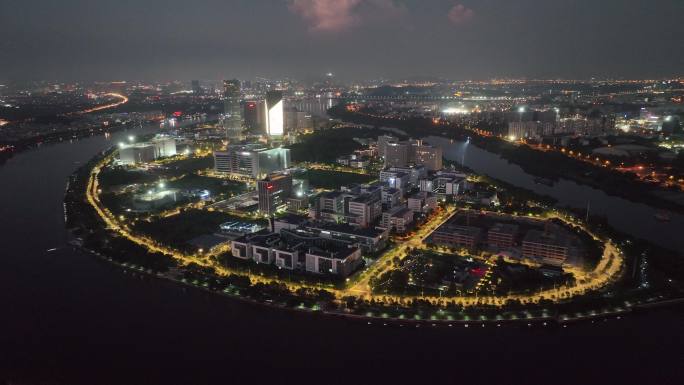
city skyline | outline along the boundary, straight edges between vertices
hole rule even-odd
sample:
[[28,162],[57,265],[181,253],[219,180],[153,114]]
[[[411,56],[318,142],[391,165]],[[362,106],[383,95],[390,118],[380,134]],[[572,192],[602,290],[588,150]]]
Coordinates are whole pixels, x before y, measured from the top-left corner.
[[315,0],[208,2],[193,3],[148,1],[143,4],[93,4],[77,0],[39,5],[9,0],[3,3],[0,15],[0,32],[4,37],[0,47],[6,58],[0,64],[0,80],[117,80],[217,79],[291,76],[308,80],[332,71],[340,79],[400,78],[413,76],[476,79],[496,77],[559,78],[621,77],[628,78],[652,78],[680,76],[684,55],[677,47],[677,15],[684,11],[684,4],[676,1],[606,1],[596,4],[585,0],[550,2],[527,0],[516,2],[497,1],[440,0],[426,4],[410,0]]
[[148,0],[109,2],[94,0],[0,0],[0,302],[0,384],[93,384],[350,383],[443,383],[532,384],[536,383],[681,384],[684,337],[684,48],[682,30],[683,0]]

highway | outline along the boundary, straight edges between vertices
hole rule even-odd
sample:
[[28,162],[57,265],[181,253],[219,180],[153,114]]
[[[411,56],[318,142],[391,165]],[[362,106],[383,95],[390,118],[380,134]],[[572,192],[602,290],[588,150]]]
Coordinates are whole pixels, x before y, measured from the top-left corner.
[[120,100],[116,102],[105,105],[98,106],[88,109],[77,112],[75,114],[84,114],[103,110],[113,108],[126,103],[130,100],[127,97],[121,94],[115,93],[108,93],[104,95],[119,98]]

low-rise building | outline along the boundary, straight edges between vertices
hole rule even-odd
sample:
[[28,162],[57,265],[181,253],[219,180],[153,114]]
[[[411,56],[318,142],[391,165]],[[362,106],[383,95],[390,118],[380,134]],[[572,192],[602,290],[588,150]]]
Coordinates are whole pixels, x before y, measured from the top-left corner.
[[164,135],[158,135],[149,142],[155,149],[155,157],[157,158],[168,157],[177,155],[176,141],[174,138]]
[[[418,186],[420,180],[427,177],[428,173],[428,169],[422,165],[412,165],[414,166],[398,167],[391,167],[385,171],[397,173],[400,172],[407,174],[409,177],[408,184],[412,186]],[[383,179],[381,175],[381,180]]]
[[235,240],[231,241],[231,253],[233,257],[245,260],[249,260],[254,258],[253,249],[253,244],[268,245],[276,244],[278,238],[277,234],[272,233],[266,230],[263,230],[256,233],[247,234]]
[[347,223],[357,225],[361,227],[367,227],[377,219],[381,214],[381,202],[374,195],[363,194],[349,200],[346,216]]
[[447,247],[475,249],[481,241],[482,231],[479,227],[453,225],[455,224],[446,224],[441,226],[430,235],[429,242],[438,245]]
[[291,197],[287,199],[287,211],[289,212],[296,213],[302,211],[306,211],[309,207],[309,198],[305,196],[300,197],[296,195],[295,197]]
[[370,161],[368,158],[364,157],[356,157],[355,159],[351,159],[349,162],[349,166],[355,168],[365,168],[369,166],[370,165]]
[[141,144],[123,145],[119,150],[119,159],[122,164],[129,165],[140,163],[146,163],[154,161],[156,158],[156,150],[153,145],[146,143],[139,143]]
[[283,229],[279,234],[262,232],[245,236],[231,242],[232,256],[245,260],[253,259],[256,263],[267,264],[274,264],[278,267],[291,270],[299,270],[317,274],[331,274],[345,277],[352,273],[362,263],[361,248],[350,242],[321,237],[315,233],[300,229],[293,230]]
[[420,191],[431,192],[443,197],[452,196],[456,196],[462,194],[465,190],[466,181],[465,177],[449,175],[437,175],[433,177],[421,179],[419,182]]
[[282,148],[274,148],[270,149],[260,144],[248,144],[244,145],[231,145],[224,151],[214,151],[214,167],[217,172],[220,172],[254,178],[261,178],[269,174],[287,169],[290,165],[290,150]]
[[380,172],[380,181],[387,184],[390,188],[396,188],[402,190],[406,190],[409,186],[410,178],[410,174],[401,171],[384,170]]
[[413,212],[405,206],[397,206],[383,213],[382,216],[381,226],[391,231],[393,230],[398,233],[405,233],[410,227],[413,222]]
[[371,253],[375,253],[385,248],[389,237],[387,229],[379,227],[373,228],[359,228],[345,224],[313,222],[303,226],[303,228],[323,238],[327,238],[346,241],[356,244],[361,248],[363,252]]
[[402,194],[401,190],[394,188],[388,187],[390,188],[383,188],[381,192],[382,200],[382,204],[387,208],[392,208],[398,205],[401,201]]
[[559,232],[551,232],[539,230],[529,230],[525,236],[522,243],[523,257],[540,260],[544,263],[557,266],[562,264],[566,259],[568,255],[569,245],[569,239]]
[[487,242],[490,247],[497,249],[508,249],[512,247],[515,243],[515,239],[518,232],[519,226],[515,224],[510,224],[498,223],[489,229],[487,236]]
[[305,216],[292,214],[288,214],[283,216],[273,219],[272,226],[272,231],[275,233],[280,233],[282,229],[289,230],[295,230],[307,224],[310,220]]
[[436,209],[437,205],[437,197],[432,193],[424,191],[421,191],[409,197],[407,201],[407,205],[409,209],[416,213],[426,213]]

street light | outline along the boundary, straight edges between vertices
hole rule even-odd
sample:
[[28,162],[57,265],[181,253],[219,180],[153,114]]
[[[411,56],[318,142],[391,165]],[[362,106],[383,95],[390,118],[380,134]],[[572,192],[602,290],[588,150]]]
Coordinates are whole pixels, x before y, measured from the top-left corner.
[[522,121],[522,117],[525,111],[525,107],[523,106],[519,107],[518,109],[520,120],[521,123]]
[[132,136],[128,136],[128,140],[131,142],[134,142],[135,141],[135,137],[131,135]]

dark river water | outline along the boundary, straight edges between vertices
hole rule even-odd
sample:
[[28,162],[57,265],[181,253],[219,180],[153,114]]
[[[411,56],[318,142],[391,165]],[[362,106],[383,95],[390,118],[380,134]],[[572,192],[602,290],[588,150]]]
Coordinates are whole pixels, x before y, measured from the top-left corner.
[[69,143],[53,144],[19,154],[0,167],[0,379],[0,384],[177,384],[310,383],[324,384],[351,383],[476,383],[499,384],[522,383],[608,383],[681,384],[684,311],[680,308],[663,309],[612,320],[571,324],[567,328],[518,325],[495,327],[399,326],[285,311],[244,303],[156,279],[123,273],[121,269],[66,247],[62,203],[66,177],[96,153],[124,139],[130,133],[120,132],[109,138],[96,136]]
[[585,209],[589,207],[590,213],[607,216],[609,223],[615,228],[621,231],[653,242],[675,250],[684,250],[684,215],[674,213],[670,213],[671,218],[669,222],[658,221],[654,216],[658,210],[646,205],[608,195],[602,191],[564,179],[561,179],[552,186],[535,183],[534,177],[524,172],[520,166],[511,163],[497,155],[465,142],[453,141],[444,138],[434,137],[428,137],[426,141],[443,147],[445,158],[460,163],[465,162],[465,165],[480,174],[485,174],[516,186],[528,189],[540,194],[550,196],[558,200],[558,206],[568,206]]

